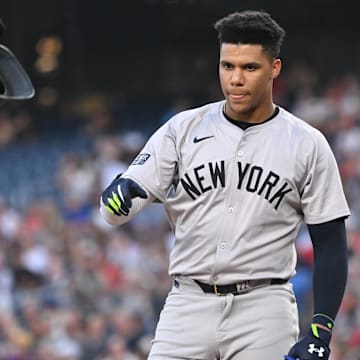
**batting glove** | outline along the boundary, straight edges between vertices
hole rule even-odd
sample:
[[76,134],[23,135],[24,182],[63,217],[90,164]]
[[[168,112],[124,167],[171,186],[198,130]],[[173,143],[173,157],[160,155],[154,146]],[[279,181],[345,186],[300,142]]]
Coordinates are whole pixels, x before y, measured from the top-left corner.
[[[326,316],[320,315],[316,315],[313,319],[309,333],[301,340],[294,345],[290,350],[287,356],[285,356],[285,359],[290,360],[328,360],[330,354],[330,350],[329,346],[331,338],[331,330],[334,324],[332,320]],[[330,330],[326,330],[318,326],[320,324],[324,326]]]
[[134,181],[130,179],[124,178],[120,178],[122,174],[118,174],[115,178],[107,188],[103,192],[101,196],[103,202],[107,210],[110,214],[120,216],[122,215],[127,216],[132,205],[132,199],[138,197],[145,199],[147,198],[146,192]]

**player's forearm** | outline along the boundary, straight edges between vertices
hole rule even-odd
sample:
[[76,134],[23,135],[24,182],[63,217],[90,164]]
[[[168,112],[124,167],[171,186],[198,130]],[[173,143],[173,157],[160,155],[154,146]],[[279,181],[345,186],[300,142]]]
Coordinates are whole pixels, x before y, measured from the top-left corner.
[[307,226],[314,246],[314,272],[313,276],[314,306],[314,314],[321,313],[335,319],[344,295],[346,285],[348,269],[346,234],[344,219],[338,219],[327,223]]

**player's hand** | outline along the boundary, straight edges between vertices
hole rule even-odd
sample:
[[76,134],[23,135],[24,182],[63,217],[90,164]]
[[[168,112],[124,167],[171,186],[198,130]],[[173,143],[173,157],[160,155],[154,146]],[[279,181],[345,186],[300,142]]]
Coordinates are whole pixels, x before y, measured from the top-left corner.
[[111,214],[119,216],[123,215],[127,216],[132,205],[132,199],[138,197],[145,199],[147,195],[143,188],[141,188],[135,181],[126,178],[122,178],[120,173],[103,192],[101,196],[106,209]]
[[285,359],[290,360],[328,360],[330,354],[330,350],[329,345],[331,337],[331,332],[317,327],[315,327],[301,340],[294,345],[290,350],[287,356],[285,356]]

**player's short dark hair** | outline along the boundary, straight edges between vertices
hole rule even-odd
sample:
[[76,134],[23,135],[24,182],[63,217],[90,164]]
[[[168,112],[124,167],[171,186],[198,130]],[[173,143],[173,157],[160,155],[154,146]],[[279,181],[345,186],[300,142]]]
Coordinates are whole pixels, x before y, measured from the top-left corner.
[[218,37],[221,43],[229,43],[236,44],[240,43],[247,44],[255,44],[262,45],[263,49],[270,54],[273,58],[277,58],[280,52],[280,48],[285,35],[285,31],[266,11],[244,10],[244,11],[232,13],[216,22],[214,27],[218,32]]

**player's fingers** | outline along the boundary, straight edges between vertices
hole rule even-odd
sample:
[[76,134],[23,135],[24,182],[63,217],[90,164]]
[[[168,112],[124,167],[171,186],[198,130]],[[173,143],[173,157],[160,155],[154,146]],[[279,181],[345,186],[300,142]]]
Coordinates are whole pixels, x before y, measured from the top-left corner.
[[121,215],[120,213],[109,204],[107,205],[105,205],[105,207],[110,214],[115,215],[119,215],[117,216]]
[[117,212],[119,212],[119,207],[115,201],[113,200],[114,199],[109,197],[107,200],[108,204],[111,208],[112,209]]
[[[112,192],[112,199],[116,205],[119,213],[120,213],[123,215],[127,216],[129,212],[129,209],[125,206],[123,196],[122,198],[122,193],[121,195],[120,193],[118,197],[118,193]],[[119,197],[120,195],[121,198],[122,199],[121,201]],[[119,187],[120,189],[120,186]]]
[[130,207],[131,209],[132,203],[131,196],[129,188],[129,182],[126,182],[122,187],[118,186],[118,192],[124,204],[127,208],[128,211]]
[[114,216],[115,213],[113,209],[108,205],[106,206],[105,207],[109,213],[113,214]]
[[115,203],[117,207],[117,209],[119,209],[120,211],[122,204],[118,196],[115,192],[112,192],[112,199]]
[[120,186],[118,186],[118,195],[117,193],[113,193],[113,198],[117,205],[120,213],[123,215],[127,216],[129,213],[129,209],[127,206]]

